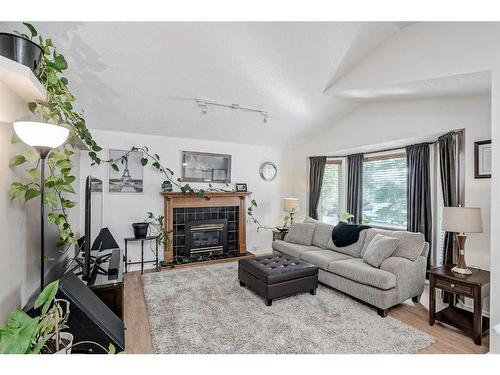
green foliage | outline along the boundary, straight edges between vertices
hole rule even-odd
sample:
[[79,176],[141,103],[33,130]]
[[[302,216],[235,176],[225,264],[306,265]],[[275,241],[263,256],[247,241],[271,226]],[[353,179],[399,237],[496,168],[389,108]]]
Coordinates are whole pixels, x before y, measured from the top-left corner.
[[27,354],[38,353],[43,345],[44,341],[38,337],[38,326],[39,318],[31,318],[26,313],[19,309],[15,309],[8,317],[6,325],[0,327],[0,354]]
[[343,212],[340,216],[340,220],[344,222],[351,222],[354,217],[354,215],[346,211],[347,212]]
[[171,241],[171,232],[167,232],[165,229],[164,220],[164,216],[162,215],[155,216],[152,212],[147,212],[147,216],[144,222],[148,222],[150,227],[152,230],[152,235],[157,237],[156,240],[157,246],[161,246],[165,244],[169,244]]

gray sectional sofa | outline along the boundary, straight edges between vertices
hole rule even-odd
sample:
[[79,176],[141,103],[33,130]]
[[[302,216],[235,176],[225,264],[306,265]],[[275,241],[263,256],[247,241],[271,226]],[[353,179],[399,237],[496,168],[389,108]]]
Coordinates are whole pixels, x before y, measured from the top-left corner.
[[[376,307],[380,316],[385,317],[389,308],[411,298],[417,303],[423,291],[425,281],[427,258],[429,251],[429,244],[425,242],[422,234],[403,231],[393,231],[371,228],[360,231],[357,243],[343,247],[336,247],[331,238],[334,226],[309,220],[314,227],[313,231],[303,236],[299,233],[290,231],[283,241],[279,240],[273,241],[273,251],[277,254],[285,254],[319,266],[319,281],[331,287]],[[378,269],[362,260],[368,246],[377,234],[398,239],[397,246],[391,256],[383,260]],[[312,239],[307,237],[312,233]]]

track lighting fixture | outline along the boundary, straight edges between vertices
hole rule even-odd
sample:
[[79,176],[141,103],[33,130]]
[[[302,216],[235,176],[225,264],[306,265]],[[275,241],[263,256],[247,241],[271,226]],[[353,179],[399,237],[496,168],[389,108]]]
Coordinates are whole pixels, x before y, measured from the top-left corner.
[[243,107],[238,104],[232,103],[234,104],[226,104],[194,98],[193,99],[200,108],[201,106],[201,111],[202,115],[207,114],[209,105],[213,106],[217,106],[221,107],[230,108],[234,110],[242,110],[246,111],[259,113],[261,115],[263,123],[267,123],[269,116],[269,112],[257,109],[247,107]]

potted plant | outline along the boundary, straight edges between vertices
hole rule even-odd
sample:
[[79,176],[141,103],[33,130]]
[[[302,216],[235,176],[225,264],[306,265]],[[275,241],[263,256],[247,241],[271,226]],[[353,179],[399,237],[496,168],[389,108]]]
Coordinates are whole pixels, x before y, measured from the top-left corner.
[[90,341],[85,341],[73,343],[73,335],[62,330],[70,328],[66,325],[69,315],[69,301],[62,299],[56,298],[56,294],[59,287],[59,281],[57,280],[47,286],[36,299],[34,309],[40,309],[40,315],[31,317],[23,311],[18,308],[13,311],[9,316],[5,325],[0,327],[0,354],[71,354],[72,348],[82,344],[92,344],[101,349],[104,353],[113,354],[116,352],[115,347],[110,343],[108,349],[97,343]]
[[14,34],[1,32],[0,35],[0,55],[1,55],[26,66],[30,68],[36,76],[40,71],[40,64],[44,52],[41,46],[34,42],[32,39],[38,35],[36,29],[30,24],[24,23],[31,33],[31,36],[21,33]]

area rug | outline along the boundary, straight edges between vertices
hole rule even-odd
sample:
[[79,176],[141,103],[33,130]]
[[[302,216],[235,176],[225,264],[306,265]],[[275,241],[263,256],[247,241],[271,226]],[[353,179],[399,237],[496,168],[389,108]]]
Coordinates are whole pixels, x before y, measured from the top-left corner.
[[433,343],[434,338],[391,317],[382,318],[377,315],[376,310],[326,286],[320,286],[315,296],[305,293],[274,300],[272,306],[265,306],[264,300],[245,287],[240,287],[237,276],[237,262],[188,268],[143,274],[143,284],[153,345],[156,353],[329,353],[415,353]]

